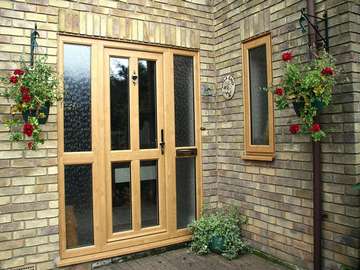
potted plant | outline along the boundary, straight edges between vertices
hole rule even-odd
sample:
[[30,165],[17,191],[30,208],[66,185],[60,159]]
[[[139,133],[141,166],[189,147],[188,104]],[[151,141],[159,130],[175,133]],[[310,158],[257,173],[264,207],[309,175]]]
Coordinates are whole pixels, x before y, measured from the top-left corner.
[[59,80],[56,73],[50,65],[46,63],[47,57],[43,56],[38,58],[32,67],[28,65],[23,61],[21,61],[21,67],[15,70],[8,76],[0,78],[4,87],[0,93],[3,96],[13,101],[11,108],[11,116],[3,122],[10,129],[10,140],[15,142],[22,141],[26,142],[26,148],[34,150],[38,148],[38,145],[44,143],[42,132],[41,125],[46,123],[48,117],[50,106],[55,102],[61,100],[61,94],[58,88],[59,84]]
[[300,133],[305,134],[311,134],[312,140],[317,141],[326,136],[325,132],[315,120],[321,110],[329,105],[331,100],[333,88],[336,82],[335,76],[336,70],[334,58],[325,51],[316,56],[313,60],[308,63],[302,63],[295,61],[291,52],[285,52],[281,55],[284,62],[282,79],[278,85],[267,89],[275,94],[275,101],[277,109],[282,110],[292,106],[299,117],[302,123],[290,125],[290,132],[294,134]]
[[249,251],[249,248],[243,240],[242,235],[241,226],[247,222],[247,219],[241,215],[238,208],[233,207],[231,208],[220,209],[213,212],[203,214],[199,219],[194,221],[189,225],[192,235],[191,250],[197,254],[204,255],[211,251],[220,254],[229,259],[235,258],[241,253]]

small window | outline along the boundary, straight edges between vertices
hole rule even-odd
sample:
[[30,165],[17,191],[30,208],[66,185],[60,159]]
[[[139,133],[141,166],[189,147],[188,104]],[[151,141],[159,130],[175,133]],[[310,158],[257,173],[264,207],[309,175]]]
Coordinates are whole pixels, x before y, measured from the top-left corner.
[[273,105],[272,94],[263,90],[272,83],[271,35],[266,35],[255,39],[252,39],[242,44],[243,68],[243,86],[244,100],[245,128],[244,136],[245,144],[245,152],[242,158],[253,160],[273,160],[275,151],[274,146],[274,136]]

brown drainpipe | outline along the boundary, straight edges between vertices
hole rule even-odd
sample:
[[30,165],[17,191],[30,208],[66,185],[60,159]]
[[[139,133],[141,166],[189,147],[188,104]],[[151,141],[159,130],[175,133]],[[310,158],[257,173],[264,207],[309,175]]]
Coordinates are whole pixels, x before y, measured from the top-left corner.
[[[321,146],[320,142],[312,142],[313,162],[313,235],[314,247],[313,256],[314,270],[321,270],[321,225],[322,221],[321,198],[321,163],[320,159],[321,151]],[[307,10],[310,20],[313,25],[316,25],[315,18],[312,16],[315,16],[315,5],[314,0],[307,0]],[[317,41],[316,33],[309,23],[308,25],[309,41],[310,49],[316,49],[316,39]],[[310,59],[314,56],[310,51]],[[315,119],[318,120],[318,117]]]

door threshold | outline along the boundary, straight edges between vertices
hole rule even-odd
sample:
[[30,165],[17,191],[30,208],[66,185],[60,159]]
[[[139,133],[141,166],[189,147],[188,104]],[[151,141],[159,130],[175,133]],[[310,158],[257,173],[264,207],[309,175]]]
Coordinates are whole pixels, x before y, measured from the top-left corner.
[[[92,262],[90,270],[107,264],[129,260],[157,254],[155,252],[161,253],[170,250],[173,245],[173,249],[177,249],[177,246],[182,247],[191,240],[191,235],[186,235],[178,237],[141,245],[125,248],[114,250],[107,251],[76,257],[60,259],[56,262],[56,266],[60,268],[66,266],[75,265]],[[67,270],[72,268],[64,268]]]

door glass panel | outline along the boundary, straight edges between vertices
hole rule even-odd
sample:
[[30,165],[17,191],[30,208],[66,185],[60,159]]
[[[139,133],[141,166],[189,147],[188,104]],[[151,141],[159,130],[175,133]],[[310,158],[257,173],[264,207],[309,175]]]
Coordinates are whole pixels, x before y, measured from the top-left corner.
[[66,44],[64,46],[64,152],[70,152],[91,151],[91,67],[91,49],[89,46]]
[[140,161],[140,169],[141,191],[141,223],[143,228],[146,227],[154,226],[159,224],[159,218],[158,195],[158,187],[157,160],[152,160],[150,161]]
[[65,208],[66,230],[66,244],[68,249],[81,247],[95,244],[94,243],[93,224],[93,205],[92,182],[92,167],[89,163],[88,165],[65,165]]
[[112,212],[113,232],[117,232],[129,230],[132,228],[132,218],[131,191],[131,179],[130,162],[123,162],[121,163],[112,163]]
[[175,113],[176,147],[188,146],[192,146],[195,144],[194,115],[194,87],[193,64],[193,57],[174,55],[174,79],[175,101]]
[[177,220],[177,229],[186,228],[196,217],[196,186],[195,182],[196,178],[195,157],[190,157],[186,158],[176,158],[176,186]]
[[129,120],[129,63],[128,59],[111,57],[110,60],[110,89],[111,123],[111,150],[123,150],[130,149]]
[[157,148],[157,122],[156,99],[156,61],[146,60],[139,60],[138,64],[139,80],[139,104],[140,144],[141,149]]
[[267,70],[266,49],[266,45],[263,45],[249,50],[249,63],[250,85],[251,125],[251,143],[254,145],[269,145],[268,104],[268,96],[267,92],[262,90],[265,87],[267,87]]

